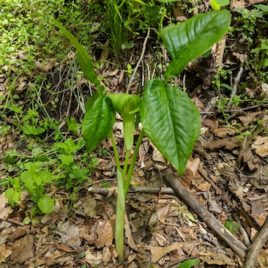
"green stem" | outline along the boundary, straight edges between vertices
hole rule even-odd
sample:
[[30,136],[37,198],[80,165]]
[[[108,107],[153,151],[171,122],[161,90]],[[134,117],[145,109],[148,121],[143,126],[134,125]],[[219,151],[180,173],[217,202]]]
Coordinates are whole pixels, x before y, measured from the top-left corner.
[[121,169],[119,171],[117,168],[117,186],[118,190],[117,195],[116,219],[115,232],[115,244],[118,255],[119,262],[122,263],[124,260],[124,230],[125,210],[125,200],[124,185],[124,181],[122,176]]
[[121,171],[119,156],[118,149],[117,151],[116,145],[115,138],[112,132],[111,136],[111,140],[114,153],[116,164],[117,169]]
[[139,148],[141,144],[144,135],[144,131],[142,130],[140,134],[137,142],[135,148],[134,152],[129,169],[126,175],[124,188],[125,192],[125,195],[127,195],[129,188],[131,179],[134,169],[134,168],[137,158],[139,152]]
[[116,142],[113,133],[111,136],[111,140],[116,162],[117,170],[117,186],[118,190],[117,197],[116,214],[115,235],[115,242],[116,250],[118,254],[118,259],[121,264],[124,260],[124,231],[125,209],[125,202],[124,183],[124,179],[122,175],[122,170],[120,166],[119,154],[116,146]]
[[125,160],[124,162],[123,175],[122,175],[124,182],[126,177],[128,165],[130,154],[130,150],[126,150]]

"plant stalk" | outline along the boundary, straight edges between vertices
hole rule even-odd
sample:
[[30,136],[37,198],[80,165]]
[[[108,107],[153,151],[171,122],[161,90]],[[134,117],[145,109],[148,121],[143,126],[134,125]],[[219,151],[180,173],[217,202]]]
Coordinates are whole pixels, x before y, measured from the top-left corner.
[[139,148],[141,144],[144,135],[144,131],[142,130],[140,134],[137,142],[135,148],[133,156],[131,160],[131,162],[130,166],[126,175],[126,178],[124,178],[125,183],[124,187],[125,191],[125,195],[127,195],[129,189],[131,178],[133,174],[135,163],[136,162],[139,151]]

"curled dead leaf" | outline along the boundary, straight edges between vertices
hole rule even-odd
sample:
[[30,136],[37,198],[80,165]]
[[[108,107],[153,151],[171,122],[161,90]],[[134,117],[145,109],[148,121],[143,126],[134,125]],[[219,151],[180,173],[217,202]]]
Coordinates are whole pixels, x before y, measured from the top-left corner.
[[263,157],[267,157],[268,155],[268,137],[257,136],[254,143],[253,143],[252,147],[259,156]]
[[176,242],[168,246],[164,247],[150,247],[150,250],[152,255],[151,259],[153,263],[155,263],[157,262],[163,257],[167,254],[173,251],[181,248],[182,247],[182,243]]

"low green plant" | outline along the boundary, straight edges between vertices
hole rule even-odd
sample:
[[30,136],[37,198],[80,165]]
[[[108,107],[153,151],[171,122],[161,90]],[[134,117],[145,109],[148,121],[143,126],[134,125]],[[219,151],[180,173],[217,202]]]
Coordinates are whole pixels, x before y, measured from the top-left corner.
[[231,219],[228,219],[224,224],[224,225],[226,228],[227,229],[233,234],[236,235],[238,233],[240,226],[235,222]]
[[201,262],[197,259],[190,259],[186,260],[179,264],[178,268],[190,268],[194,267],[194,266],[199,264]]
[[107,28],[109,42],[113,51],[116,56],[119,56],[121,51],[127,49],[132,48],[134,44],[133,40],[135,36],[139,35],[140,32],[146,31],[149,27],[153,27],[158,30],[161,26],[164,18],[166,14],[166,9],[165,5],[154,0],[144,1],[122,0],[105,0],[104,2],[106,17],[106,24],[103,28]]
[[[189,62],[207,52],[213,44],[221,39],[228,29],[230,22],[230,15],[228,11],[224,10],[200,14],[182,23],[164,28],[160,34],[167,50],[172,58],[164,75],[164,79],[154,79],[148,82],[142,96],[126,94],[109,94],[98,78],[94,70],[91,57],[70,32],[58,22],[54,23],[76,48],[78,60],[86,78],[95,85],[97,92],[88,100],[82,126],[82,134],[89,152],[93,151],[104,138],[110,137],[113,148],[117,171],[117,180],[118,186],[116,216],[115,239],[116,248],[120,262],[124,261],[124,236],[125,202],[139,149],[144,135],[146,135],[177,171],[179,175],[183,174],[189,157],[199,134],[201,122],[198,110],[185,92],[169,83],[170,78],[180,74]],[[123,130],[125,159],[122,167],[114,135],[112,131],[116,112],[123,118]],[[142,129],[136,142],[134,152],[132,152],[134,144],[134,133],[139,121],[142,125]]]
[[[26,190],[30,197],[32,201],[36,204],[39,211],[46,214],[52,212],[54,208],[54,204],[55,200],[51,197],[46,194],[46,186],[50,184],[53,180],[53,176],[52,174],[44,163],[35,161],[37,162],[29,162],[24,164],[24,171],[20,173],[18,177],[10,179],[11,187],[5,191],[5,195],[9,202],[13,205],[19,204],[21,197],[22,190]],[[34,206],[34,210],[36,209]]]

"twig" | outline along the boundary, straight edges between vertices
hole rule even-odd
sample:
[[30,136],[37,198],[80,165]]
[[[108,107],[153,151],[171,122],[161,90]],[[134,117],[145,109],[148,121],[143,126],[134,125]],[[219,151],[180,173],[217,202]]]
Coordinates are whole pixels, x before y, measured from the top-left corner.
[[25,224],[22,224],[24,223],[18,221],[14,219],[9,218],[11,219],[1,219],[0,217],[0,221],[4,221],[7,222],[21,226],[25,226]]
[[228,106],[229,108],[232,102],[233,97],[236,95],[238,87],[239,82],[241,78],[243,71],[243,67],[241,66],[238,72],[236,77],[235,78],[232,92],[228,103]]
[[250,247],[247,254],[244,268],[252,268],[256,267],[256,260],[259,253],[268,240],[268,216],[261,230],[254,240]]
[[132,74],[127,87],[126,93],[129,93],[130,88],[133,80],[135,76],[141,62],[144,56],[146,48],[147,43],[150,33],[150,27],[147,32],[147,35],[144,41],[142,51],[138,62]]
[[244,258],[246,255],[246,246],[234,236],[215,218],[213,214],[212,214],[203,207],[200,204],[182,184],[179,180],[171,175],[167,175],[163,177],[167,182],[173,189],[177,196],[189,206],[207,225],[207,226],[211,228],[219,238],[226,242],[226,243],[240,258]]
[[[174,194],[174,192],[172,188],[167,187],[163,188],[155,187],[131,187],[128,192],[131,193],[139,193],[164,194]],[[90,187],[88,190],[89,192],[103,195],[107,195],[111,193],[116,193],[116,189],[114,188],[102,188]]]

